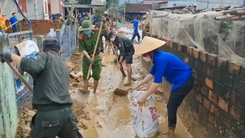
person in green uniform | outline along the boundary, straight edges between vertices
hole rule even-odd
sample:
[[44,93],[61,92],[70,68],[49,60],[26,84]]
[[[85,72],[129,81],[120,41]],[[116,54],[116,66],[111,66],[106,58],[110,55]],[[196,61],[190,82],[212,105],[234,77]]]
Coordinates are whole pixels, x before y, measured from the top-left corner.
[[72,103],[71,98],[69,92],[69,75],[68,70],[65,64],[60,57],[60,46],[58,42],[54,39],[52,39],[43,41],[43,52],[39,53],[35,58],[29,58],[21,57],[11,52],[7,51],[0,53],[0,60],[3,64],[6,61],[10,62],[14,62],[18,66],[20,66],[20,69],[31,74],[34,80],[34,90],[32,102],[33,108],[37,110],[31,121],[31,128],[30,137],[33,138],[45,137],[46,138],[54,138],[57,136],[60,138],[83,138],[81,134],[78,131],[77,124],[77,120],[71,108]]
[[[92,25],[90,21],[89,20],[85,20],[81,23],[83,24],[78,28],[79,35],[80,33],[79,40],[79,51],[83,53],[83,59],[82,68],[84,84],[84,90],[85,92],[89,92],[88,87],[88,82],[87,77],[89,69],[90,64],[92,64],[92,78],[94,79],[94,83],[93,92],[96,93],[100,77],[101,69],[101,59],[100,54],[104,53],[101,50],[102,36],[106,36],[107,33],[106,32],[103,28],[100,36],[97,35],[99,35],[99,28],[95,27],[95,25]],[[95,47],[97,39],[97,37],[99,37],[99,42],[96,51],[94,59],[92,59],[92,57]]]

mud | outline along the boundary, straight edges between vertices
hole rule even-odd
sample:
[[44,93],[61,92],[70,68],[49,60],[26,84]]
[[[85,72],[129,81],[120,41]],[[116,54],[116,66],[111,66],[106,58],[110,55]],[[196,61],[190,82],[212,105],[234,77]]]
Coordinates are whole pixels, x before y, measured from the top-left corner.
[[[115,56],[111,54],[105,54],[105,61],[106,65],[107,66],[103,67],[99,87],[96,94],[90,93],[87,98],[82,104],[75,99],[76,93],[80,92],[83,87],[83,83],[82,79],[81,68],[82,57],[79,52],[75,52],[71,58],[69,62],[66,63],[70,73],[70,93],[74,103],[72,107],[75,114],[78,119],[78,124],[79,132],[81,132],[85,138],[136,138],[133,127],[132,120],[129,108],[129,102],[127,96],[122,96],[124,97],[114,95],[113,91],[117,88],[128,89],[122,85],[123,79],[119,70],[113,62]],[[17,134],[16,138],[25,138],[29,137],[30,127],[30,123],[31,117],[36,113],[30,109],[26,109],[20,117],[19,122],[18,134]],[[159,129],[159,133],[165,132],[167,129],[166,100],[165,102],[161,94],[155,94],[154,97],[158,112],[158,116],[160,120]],[[133,81],[133,85],[137,83],[142,79],[145,74],[144,70],[140,65],[140,57],[134,57],[133,71],[133,75],[136,80],[137,81]],[[192,138],[191,134],[187,132],[187,130],[184,126],[178,117],[178,122],[175,134],[177,138]],[[147,90],[150,84],[148,84],[140,88],[140,90]],[[92,84],[93,80],[91,78],[90,83],[90,88],[92,92]],[[161,135],[158,135],[157,138],[165,138]]]

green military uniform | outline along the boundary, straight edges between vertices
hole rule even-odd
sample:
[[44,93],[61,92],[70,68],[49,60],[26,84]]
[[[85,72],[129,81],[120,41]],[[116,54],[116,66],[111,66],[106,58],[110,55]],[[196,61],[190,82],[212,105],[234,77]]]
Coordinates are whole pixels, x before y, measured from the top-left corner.
[[[44,52],[39,54],[38,54],[36,59],[32,59],[22,58],[20,65],[21,70],[29,73],[33,76],[34,80],[34,92],[32,101],[34,109],[38,109],[36,115],[32,118],[31,129],[31,134],[30,134],[32,138],[45,138],[43,137],[53,138],[58,135],[61,138],[82,138],[81,134],[79,134],[77,126],[76,127],[77,122],[76,118],[73,113],[71,108],[72,102],[69,92],[69,74],[66,66],[60,58],[56,52]],[[47,47],[44,40],[44,48]],[[51,47],[50,50],[54,50]],[[48,45],[51,46],[50,42]]]
[[[93,28],[96,26],[89,24],[89,25],[92,30],[92,33],[90,37],[88,37],[82,32],[86,31],[81,27],[78,28],[79,34],[80,32],[79,43],[79,51],[81,52],[85,50],[89,55],[91,57],[92,57],[95,47],[98,35],[99,35],[99,28]],[[102,29],[101,36],[99,36],[100,38],[96,51],[96,52],[93,65],[92,66],[92,73],[93,71],[92,77],[94,80],[98,80],[100,79],[101,67],[101,59],[99,55],[100,51],[101,52],[103,45],[101,37],[104,36],[106,36],[106,30]],[[82,63],[83,69],[83,79],[86,80],[90,64],[90,63],[89,59],[85,56],[83,58],[83,65]]]

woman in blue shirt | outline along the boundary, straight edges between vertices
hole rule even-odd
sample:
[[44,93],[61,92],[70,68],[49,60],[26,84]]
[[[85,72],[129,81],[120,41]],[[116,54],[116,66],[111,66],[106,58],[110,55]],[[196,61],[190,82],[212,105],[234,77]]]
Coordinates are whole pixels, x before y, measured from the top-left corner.
[[193,74],[190,66],[173,54],[167,52],[155,50],[164,45],[166,42],[153,38],[145,36],[141,44],[136,51],[136,55],[140,55],[144,54],[143,59],[148,62],[152,61],[153,65],[149,75],[148,75],[140,82],[133,88],[129,90],[131,92],[135,90],[152,79],[154,79],[154,81],[151,85],[147,92],[137,101],[140,103],[144,103],[148,97],[156,91],[158,87],[163,81],[163,76],[171,85],[172,83],[172,88],[170,96],[168,102],[167,106],[168,118],[168,131],[164,134],[168,135],[168,138],[173,138],[177,120],[177,110],[180,105],[185,97],[191,90],[193,86],[194,82]]

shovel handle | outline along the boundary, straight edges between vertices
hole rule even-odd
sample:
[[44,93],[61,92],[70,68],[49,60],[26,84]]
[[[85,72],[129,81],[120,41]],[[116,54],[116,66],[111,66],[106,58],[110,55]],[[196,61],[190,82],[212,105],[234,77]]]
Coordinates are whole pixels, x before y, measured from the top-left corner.
[[33,89],[31,87],[26,81],[15,67],[13,67],[13,66],[10,62],[6,62],[8,65],[13,71],[20,79],[28,89],[31,93],[33,93]]
[[[101,22],[99,31],[96,42],[92,57],[92,60],[94,60],[96,51],[98,46],[99,41],[101,37],[100,37],[102,29],[103,23],[104,22]],[[92,65],[91,62],[88,70],[87,78],[86,78],[88,81],[90,74],[90,72],[92,68]]]

